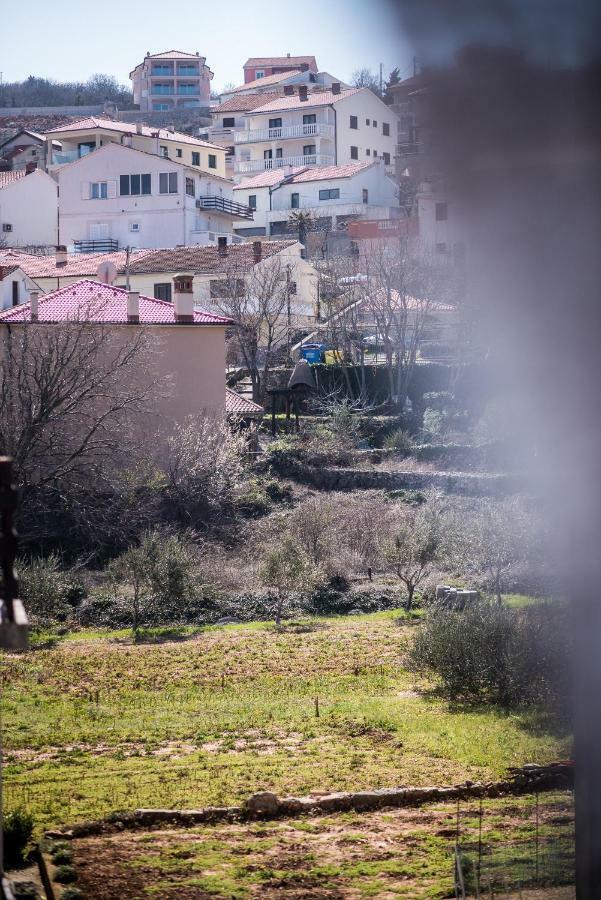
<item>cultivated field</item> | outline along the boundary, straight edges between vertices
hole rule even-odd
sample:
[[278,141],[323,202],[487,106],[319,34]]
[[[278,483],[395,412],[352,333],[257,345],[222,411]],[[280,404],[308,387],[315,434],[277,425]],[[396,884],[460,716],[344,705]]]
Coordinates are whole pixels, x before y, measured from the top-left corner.
[[132,644],[130,633],[75,632],[53,646],[3,658],[5,770],[5,801],[8,809],[20,806],[33,812],[38,830],[134,807],[193,807],[238,803],[256,790],[269,789],[281,795],[376,787],[440,785],[500,776],[508,766],[557,759],[569,754],[569,737],[556,733],[534,709],[508,713],[490,706],[452,707],[404,668],[404,657],[414,626],[399,611],[289,624],[278,632],[267,623],[149,634],[145,643]]

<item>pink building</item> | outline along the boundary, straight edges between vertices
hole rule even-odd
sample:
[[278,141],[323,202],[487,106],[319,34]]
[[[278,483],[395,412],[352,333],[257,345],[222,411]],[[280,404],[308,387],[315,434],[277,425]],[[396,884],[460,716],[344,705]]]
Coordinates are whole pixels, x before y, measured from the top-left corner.
[[134,103],[138,104],[141,111],[166,111],[178,108],[208,107],[210,99],[210,84],[214,74],[206,64],[206,58],[198,54],[173,50],[154,54],[147,53],[144,59],[130,74],[134,98]]
[[244,74],[244,82],[248,83],[261,78],[288,72],[295,70],[302,71],[318,72],[315,56],[292,56],[288,53],[285,57],[250,57],[243,66]]

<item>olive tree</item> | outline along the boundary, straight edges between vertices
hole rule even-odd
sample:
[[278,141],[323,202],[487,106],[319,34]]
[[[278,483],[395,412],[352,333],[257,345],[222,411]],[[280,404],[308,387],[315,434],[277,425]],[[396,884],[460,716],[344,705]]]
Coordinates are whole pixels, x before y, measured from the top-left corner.
[[275,590],[277,598],[275,614],[275,625],[280,625],[283,613],[290,604],[293,595],[313,586],[315,582],[316,575],[307,556],[298,542],[291,534],[286,534],[280,544],[266,553],[259,574],[261,582],[267,587]]
[[429,574],[440,557],[442,546],[442,530],[441,513],[435,499],[430,502],[403,512],[401,517],[393,524],[392,531],[386,542],[384,556],[406,588],[407,594],[406,610],[412,610],[415,591]]

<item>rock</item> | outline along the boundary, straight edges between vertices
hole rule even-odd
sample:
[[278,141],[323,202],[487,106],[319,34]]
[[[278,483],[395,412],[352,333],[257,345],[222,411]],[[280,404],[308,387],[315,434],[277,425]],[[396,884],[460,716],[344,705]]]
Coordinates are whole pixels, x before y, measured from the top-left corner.
[[362,615],[364,614],[363,610],[355,608],[350,610],[346,613],[346,615],[351,616]]
[[216,621],[214,624],[219,626],[235,624],[242,624],[240,620],[234,617],[225,617]]
[[265,816],[269,816],[276,815],[279,810],[279,804],[277,796],[273,793],[268,791],[263,791],[254,794],[246,800],[245,805],[246,811],[252,815]]

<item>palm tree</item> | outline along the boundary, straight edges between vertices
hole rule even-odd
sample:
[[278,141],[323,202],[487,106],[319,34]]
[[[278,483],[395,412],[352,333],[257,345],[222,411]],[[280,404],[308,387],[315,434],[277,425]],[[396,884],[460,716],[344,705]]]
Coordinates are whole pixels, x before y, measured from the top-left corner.
[[288,220],[288,230],[298,232],[298,241],[305,246],[307,232],[314,230],[315,226],[315,221],[311,212],[299,210],[291,213]]

